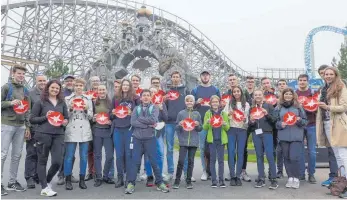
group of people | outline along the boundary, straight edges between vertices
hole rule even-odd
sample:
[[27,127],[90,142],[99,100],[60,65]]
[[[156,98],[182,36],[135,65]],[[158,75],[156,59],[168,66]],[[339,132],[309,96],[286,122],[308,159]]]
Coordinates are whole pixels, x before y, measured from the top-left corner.
[[[277,179],[284,178],[283,167],[289,179],[284,187],[298,189],[301,181],[306,180],[304,150],[307,143],[308,154],[307,181],[315,184],[316,145],[328,147],[330,173],[328,179],[321,184],[328,187],[336,176],[339,166],[347,166],[347,124],[347,90],[336,68],[324,65],[317,70],[326,84],[316,92],[308,86],[309,77],[305,74],[298,76],[298,86],[296,90],[287,86],[286,79],[276,81],[277,89],[273,88],[271,79],[263,77],[258,86],[255,78],[251,76],[246,77],[245,89],[240,86],[238,77],[232,73],[228,77],[228,89],[223,95],[216,86],[211,85],[211,74],[207,70],[200,73],[200,84],[190,92],[182,83],[180,72],[174,71],[171,75],[171,84],[166,92],[162,90],[160,77],[152,77],[150,89],[140,89],[141,77],[137,74],[128,79],[116,80],[114,84],[115,95],[109,98],[106,86],[101,84],[99,77],[91,77],[88,84],[84,79],[69,75],[64,78],[64,84],[57,80],[48,81],[45,75],[37,74],[35,87],[28,91],[23,84],[25,78],[26,68],[16,64],[12,69],[13,80],[1,87],[1,158],[2,175],[9,148],[12,143],[9,179],[7,189],[1,184],[1,195],[8,195],[7,190],[22,191],[26,190],[16,179],[24,142],[26,140],[25,176],[28,189],[35,188],[35,184],[42,184],[41,196],[53,196],[57,194],[52,188],[52,179],[58,172],[58,185],[65,185],[66,190],[73,190],[73,183],[78,181],[80,189],[87,189],[85,181],[94,180],[94,186],[99,188],[103,183],[114,184],[116,188],[125,187],[125,194],[133,194],[137,179],[146,179],[146,186],[150,187],[154,186],[162,192],[169,192],[168,184],[172,182],[172,189],[178,189],[183,178],[187,189],[193,189],[194,156],[199,149],[202,170],[201,181],[211,180],[211,188],[226,187],[225,181],[229,181],[231,186],[242,186],[242,180],[250,183],[251,179],[247,172],[247,146],[250,135],[253,141],[257,160],[258,177],[255,181],[255,187],[260,188],[266,185],[266,175],[264,165],[265,154],[269,165],[268,177],[270,190],[278,188]],[[75,178],[72,173],[77,145],[79,149],[79,179]],[[304,108],[302,98],[312,99],[315,95],[317,110],[308,110]],[[179,156],[175,176],[174,153],[175,134],[179,143]],[[229,174],[224,177],[224,155],[227,150]],[[166,144],[167,174],[163,173],[165,142]],[[105,150],[105,164],[101,163],[103,146]],[[145,171],[144,175],[140,177],[142,158]],[[51,165],[47,172],[48,155],[51,154]],[[347,198],[347,193],[343,192],[340,197]],[[114,167],[114,151],[117,159]],[[218,162],[218,174],[215,166]],[[343,169],[342,175],[347,176]],[[115,167],[117,177],[115,182]]]

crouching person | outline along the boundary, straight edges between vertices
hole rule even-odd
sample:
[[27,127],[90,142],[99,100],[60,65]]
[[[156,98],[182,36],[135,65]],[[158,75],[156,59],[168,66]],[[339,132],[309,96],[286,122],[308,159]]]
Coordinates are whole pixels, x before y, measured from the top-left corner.
[[131,158],[133,164],[129,168],[131,169],[126,169],[127,173],[127,186],[125,192],[127,194],[131,194],[134,192],[137,173],[141,163],[141,159],[144,154],[147,155],[154,173],[155,177],[155,184],[157,185],[157,189],[165,193],[169,192],[169,190],[163,182],[162,175],[159,168],[157,161],[156,163],[157,156],[156,139],[155,135],[156,131],[154,127],[158,121],[159,111],[157,107],[151,104],[151,95],[150,90],[144,89],[141,94],[141,104],[135,108],[132,114],[131,119],[131,123],[133,130],[133,134],[129,145]]

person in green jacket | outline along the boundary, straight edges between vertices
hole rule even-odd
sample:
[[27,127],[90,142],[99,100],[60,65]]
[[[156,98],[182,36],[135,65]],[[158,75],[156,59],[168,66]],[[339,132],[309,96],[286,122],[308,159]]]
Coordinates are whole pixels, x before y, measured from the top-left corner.
[[215,165],[217,156],[218,160],[218,169],[219,187],[224,188],[226,187],[224,180],[224,152],[225,146],[228,142],[227,132],[230,128],[228,114],[220,108],[220,98],[214,94],[210,99],[211,109],[206,112],[204,119],[203,129],[207,131],[207,140],[210,151],[210,166],[212,179],[212,183],[211,187],[216,188],[217,186],[216,169]]

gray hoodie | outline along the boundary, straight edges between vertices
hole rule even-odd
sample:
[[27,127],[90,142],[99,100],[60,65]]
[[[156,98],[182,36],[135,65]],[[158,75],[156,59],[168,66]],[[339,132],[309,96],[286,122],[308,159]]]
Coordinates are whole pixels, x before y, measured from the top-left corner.
[[[176,130],[180,146],[197,147],[199,146],[199,132],[202,131],[202,122],[200,114],[198,111],[190,110],[187,109],[180,111],[177,116],[176,124]],[[190,118],[194,120],[199,122],[199,126],[198,127],[197,125],[193,131],[185,131],[182,126],[179,125],[179,122],[185,119]]]
[[[131,125],[133,129],[133,136],[138,139],[147,139],[151,138],[155,136],[155,129],[149,126],[156,124],[158,122],[159,110],[157,106],[152,105],[153,104],[145,105],[141,104],[141,105],[135,107],[135,108],[132,113],[131,118]],[[153,108],[150,114],[149,112],[149,108],[151,105],[154,107]],[[140,109],[140,112],[138,113],[137,109]]]

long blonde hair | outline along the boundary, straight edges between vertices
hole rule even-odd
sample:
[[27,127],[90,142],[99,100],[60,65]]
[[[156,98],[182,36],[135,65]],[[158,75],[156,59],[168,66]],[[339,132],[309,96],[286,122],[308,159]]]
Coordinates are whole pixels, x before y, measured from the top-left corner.
[[339,98],[341,95],[342,90],[345,85],[342,80],[339,71],[334,67],[327,67],[324,72],[324,75],[327,70],[332,70],[334,72],[335,76],[335,80],[330,84],[328,89],[327,92],[327,99],[330,100],[332,98]]

